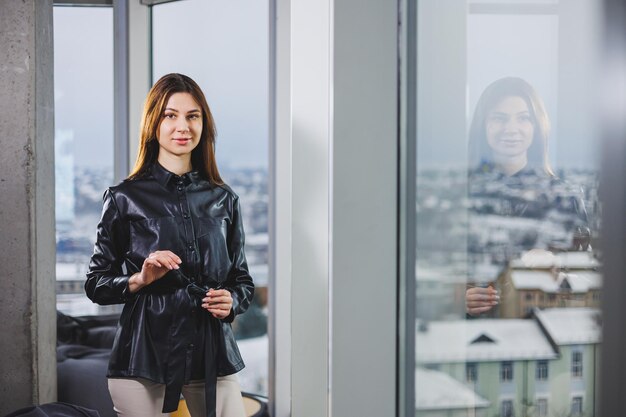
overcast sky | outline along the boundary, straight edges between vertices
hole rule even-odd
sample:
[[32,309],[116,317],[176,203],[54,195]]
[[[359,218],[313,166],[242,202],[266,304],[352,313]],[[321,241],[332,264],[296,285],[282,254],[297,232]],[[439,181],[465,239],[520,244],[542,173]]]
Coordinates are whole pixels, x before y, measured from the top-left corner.
[[[194,78],[204,91],[214,116],[218,131],[217,148],[218,164],[223,167],[267,167],[268,156],[268,1],[250,0],[227,1],[209,0],[185,0],[156,6],[153,11],[153,62],[155,79],[169,72],[181,72]],[[110,164],[112,160],[113,108],[113,24],[111,8],[55,7],[54,15],[55,39],[55,126],[57,130],[72,131],[74,136],[73,150],[75,165],[95,165]]]
[[[597,60],[593,42],[596,32],[591,1],[586,12],[563,21],[556,15],[459,15],[463,22],[446,26],[447,20],[433,17],[426,9],[438,3],[434,2],[419,2],[422,19],[418,21],[418,166],[463,165],[466,161],[467,128],[477,99],[488,84],[503,76],[519,76],[530,82],[544,99],[553,129],[550,139],[550,154],[554,167],[597,168],[599,131],[593,113],[593,66]],[[268,158],[268,0],[186,0],[156,6],[153,10],[153,59],[155,79],[168,72],[182,72],[194,78],[203,89],[214,114],[218,131],[217,154],[220,167],[267,167]],[[112,159],[112,72],[113,43],[112,8],[55,7],[55,83],[56,129],[73,131],[75,164],[87,165],[109,163]]]

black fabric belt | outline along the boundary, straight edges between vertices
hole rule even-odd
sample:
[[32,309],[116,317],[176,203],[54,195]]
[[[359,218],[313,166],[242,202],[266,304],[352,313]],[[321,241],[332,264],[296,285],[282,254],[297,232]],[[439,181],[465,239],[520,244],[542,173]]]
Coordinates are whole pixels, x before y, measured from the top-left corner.
[[[218,338],[223,337],[223,330],[220,321],[210,314],[208,320],[205,320],[205,394],[206,417],[216,417],[216,398],[217,368]],[[202,300],[210,288],[217,289],[222,289],[224,284],[212,279],[209,280],[209,285],[200,285],[179,270],[172,271],[189,295],[197,300]],[[166,386],[164,401],[162,412],[167,413],[172,412],[177,410],[179,404],[182,385],[174,383]]]

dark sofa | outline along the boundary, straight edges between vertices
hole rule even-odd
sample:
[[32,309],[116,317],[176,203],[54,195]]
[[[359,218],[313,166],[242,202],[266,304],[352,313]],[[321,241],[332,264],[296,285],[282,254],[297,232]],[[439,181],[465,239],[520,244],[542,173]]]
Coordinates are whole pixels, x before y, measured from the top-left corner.
[[92,316],[76,318],[57,312],[57,332],[58,336],[57,361],[58,401],[77,405],[92,409],[97,410],[101,417],[117,417],[108,391],[106,375],[111,348],[114,340],[118,315]]

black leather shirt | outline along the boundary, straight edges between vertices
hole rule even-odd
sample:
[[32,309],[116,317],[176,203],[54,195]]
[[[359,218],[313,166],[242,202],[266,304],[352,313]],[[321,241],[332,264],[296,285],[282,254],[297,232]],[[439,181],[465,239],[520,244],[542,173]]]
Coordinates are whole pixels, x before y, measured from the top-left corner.
[[[215,414],[215,377],[236,373],[244,367],[230,324],[236,315],[244,312],[250,304],[254,290],[244,252],[244,234],[238,196],[227,186],[214,186],[195,171],[178,177],[155,162],[149,174],[140,179],[127,180],[105,191],[102,217],[97,229],[97,238],[85,285],[87,296],[98,304],[124,303],[108,369],[108,377],[141,377],[166,385],[163,413],[177,410],[182,385],[192,380],[206,379],[207,415]],[[128,291],[128,281],[131,275],[140,271],[145,258],[155,250],[170,250],[181,258],[180,270],[168,272],[164,277],[134,293]],[[231,315],[222,320],[216,319],[199,305],[207,288],[224,288],[231,292],[233,303]]]

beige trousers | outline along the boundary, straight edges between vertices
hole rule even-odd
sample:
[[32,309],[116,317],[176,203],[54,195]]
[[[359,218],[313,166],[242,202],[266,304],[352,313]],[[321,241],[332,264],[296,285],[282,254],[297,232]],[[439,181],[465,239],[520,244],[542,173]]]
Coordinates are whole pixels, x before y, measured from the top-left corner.
[[[170,415],[161,413],[165,391],[165,385],[156,383],[142,378],[108,378],[108,385],[115,410],[119,417],[165,417]],[[245,412],[241,395],[241,390],[236,374],[217,378],[216,395],[217,405],[216,409],[217,417],[245,417]],[[204,382],[191,383],[182,387],[182,394],[192,417],[206,417]]]

